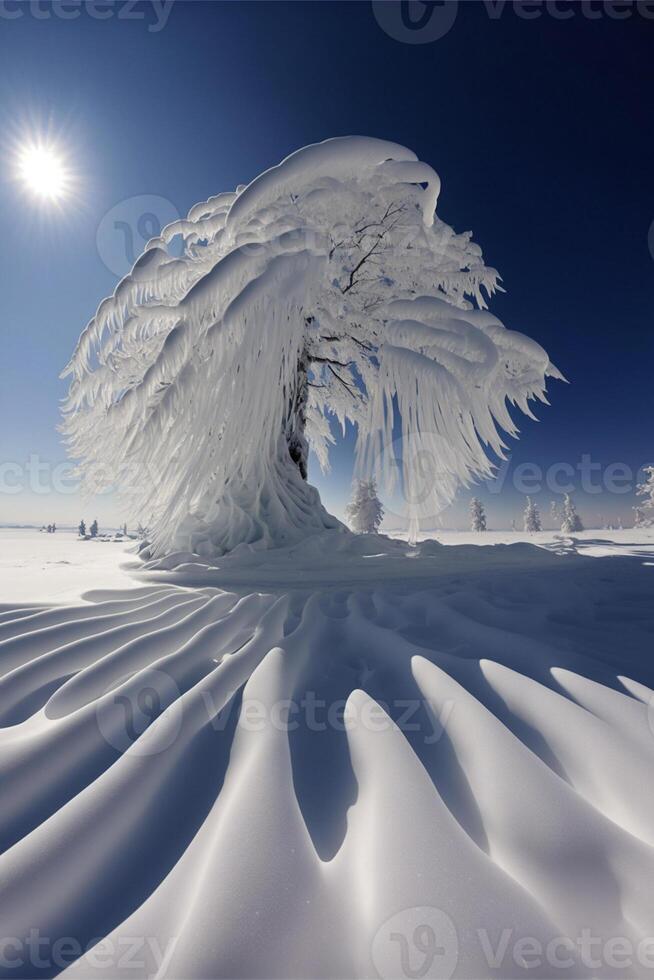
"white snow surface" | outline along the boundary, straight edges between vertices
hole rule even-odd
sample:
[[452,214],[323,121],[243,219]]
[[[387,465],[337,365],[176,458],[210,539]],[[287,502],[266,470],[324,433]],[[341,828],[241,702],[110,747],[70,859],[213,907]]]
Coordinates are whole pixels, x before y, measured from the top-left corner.
[[[637,943],[654,934],[654,831],[652,665],[654,530],[557,535],[441,533],[442,544],[325,532],[300,545],[263,553],[246,546],[213,563],[179,555],[169,562],[142,563],[121,544],[82,542],[62,532],[3,531],[0,535],[0,852],[0,918],[3,936],[15,938],[0,976],[55,976],[53,945],[65,936],[86,952],[63,971],[65,977],[265,978],[647,976],[648,969],[614,970],[606,943]],[[527,938],[538,943],[573,943],[572,964],[564,968],[520,953]],[[45,940],[38,953],[50,966],[7,967],[35,933]],[[583,960],[583,930],[597,938],[594,967]]]

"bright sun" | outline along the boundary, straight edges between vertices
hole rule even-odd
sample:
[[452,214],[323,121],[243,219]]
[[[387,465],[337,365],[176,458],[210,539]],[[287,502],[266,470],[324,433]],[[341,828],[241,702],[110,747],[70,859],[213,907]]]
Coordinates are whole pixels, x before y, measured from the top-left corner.
[[30,192],[35,195],[50,200],[57,200],[65,195],[69,184],[69,177],[63,159],[56,149],[51,146],[38,144],[23,147],[19,154],[18,173],[19,178]]

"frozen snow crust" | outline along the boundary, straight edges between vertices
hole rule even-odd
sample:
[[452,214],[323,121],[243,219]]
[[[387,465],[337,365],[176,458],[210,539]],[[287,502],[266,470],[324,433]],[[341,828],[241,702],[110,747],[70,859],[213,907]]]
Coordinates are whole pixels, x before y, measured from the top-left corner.
[[[142,564],[134,589],[87,592],[76,604],[0,608],[0,912],[3,936],[18,938],[6,957],[24,956],[24,968],[2,966],[1,976],[55,976],[55,941],[70,937],[86,952],[64,971],[66,977],[270,978],[447,977],[648,977],[646,937],[654,935],[654,822],[651,637],[654,534],[642,530],[634,557],[623,543],[582,537],[553,542],[553,550],[528,544],[449,547],[428,541],[415,547],[379,536],[318,535],[304,545],[264,553],[245,547],[213,563],[188,556]],[[33,930],[43,939],[40,968],[26,953]],[[628,948],[634,967],[617,969],[616,962]],[[586,548],[615,557],[590,558],[575,552]]]

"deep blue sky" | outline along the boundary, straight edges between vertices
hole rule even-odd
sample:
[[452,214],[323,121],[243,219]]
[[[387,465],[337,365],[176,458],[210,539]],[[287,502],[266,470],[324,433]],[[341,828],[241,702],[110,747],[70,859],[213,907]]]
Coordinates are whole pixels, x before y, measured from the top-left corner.
[[[405,143],[440,173],[443,184],[438,213],[458,230],[472,229],[488,263],[499,269],[507,290],[491,306],[506,324],[539,340],[572,383],[551,385],[552,408],[539,408],[540,424],[525,422],[511,462],[578,464],[584,453],[603,466],[620,461],[634,468],[654,458],[652,416],[654,262],[647,236],[654,217],[654,23],[634,4],[557,4],[571,19],[557,19],[542,9],[539,18],[526,20],[518,12],[540,8],[498,4],[460,3],[450,31],[432,43],[406,45],[381,29],[368,2],[218,3],[177,0],[162,31],[150,31],[157,18],[150,2],[141,6],[142,19],[126,18],[122,0],[102,8],[112,16],[100,21],[69,2],[52,7],[5,0],[0,18],[1,166],[0,196],[2,295],[1,461],[22,463],[33,453],[55,465],[66,457],[55,428],[64,385],[57,377],[87,319],[115,285],[123,232],[100,232],[104,264],[95,241],[103,218],[117,204],[138,195],[154,195],[163,220],[212,194],[248,181],[297,147],[332,136],[361,132]],[[11,181],[15,141],[48,123],[66,147],[78,174],[76,197],[61,212],[38,209]],[[0,494],[0,521],[77,519],[80,503],[70,495]],[[629,520],[633,494],[589,496],[578,490],[579,507],[592,525],[600,514]],[[523,509],[509,472],[501,496],[481,487],[492,526],[504,526]],[[338,454],[330,481],[314,476],[328,504],[338,511],[348,493],[351,462],[347,446]],[[117,511],[107,500],[84,507],[108,521]],[[125,205],[108,220],[136,220],[139,205]],[[468,493],[444,520],[461,525]],[[545,510],[553,494],[545,489],[537,498]]]

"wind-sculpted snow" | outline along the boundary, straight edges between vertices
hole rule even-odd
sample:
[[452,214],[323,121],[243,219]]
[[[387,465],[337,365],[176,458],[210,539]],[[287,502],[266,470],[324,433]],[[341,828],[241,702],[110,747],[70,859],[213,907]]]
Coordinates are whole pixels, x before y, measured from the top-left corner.
[[[606,943],[631,943],[635,967],[624,976],[646,976],[642,940],[653,935],[654,826],[652,698],[652,570],[638,558],[585,558],[524,545],[447,547],[327,533],[301,546],[261,553],[245,548],[213,564],[190,554],[147,563],[134,590],[87,593],[83,604],[0,609],[0,918],[5,945],[0,976],[72,977],[269,978],[616,976]],[[536,967],[528,940],[550,950]],[[593,937],[591,966],[583,935]],[[29,944],[40,938],[37,966]]]
[[[461,485],[492,472],[489,454],[504,454],[503,432],[516,436],[510,405],[531,416],[529,399],[545,399],[546,377],[561,377],[539,344],[507,328],[485,310],[485,300],[498,286],[498,273],[486,266],[469,233],[457,234],[434,213],[441,185],[437,174],[409,150],[383,140],[349,136],[306,147],[236,191],[213,197],[161,231],[88,324],[64,373],[72,378],[64,410],[64,430],[91,492],[116,484],[130,503],[130,515],[153,529],[152,553],[159,556],[178,548],[206,556],[223,554],[242,542],[279,547],[340,524],[323,510],[315,490],[306,483],[308,444],[326,468],[334,423],[357,425],[359,469],[391,488],[400,468],[414,529],[421,516],[438,514]],[[427,459],[433,469],[425,492],[415,490],[416,470]],[[405,448],[398,462],[390,448],[399,431]]]

